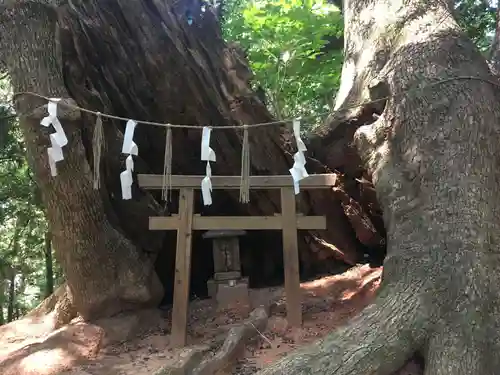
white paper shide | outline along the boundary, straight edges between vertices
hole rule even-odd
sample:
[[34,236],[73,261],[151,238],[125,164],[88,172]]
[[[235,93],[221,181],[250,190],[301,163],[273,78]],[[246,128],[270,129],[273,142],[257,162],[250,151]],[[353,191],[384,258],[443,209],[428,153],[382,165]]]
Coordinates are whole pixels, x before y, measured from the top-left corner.
[[[56,163],[64,160],[63,149],[61,149],[69,143],[61,123],[57,116],[58,105],[61,99],[57,98],[49,98],[47,106],[48,115],[41,120],[40,124],[48,129],[51,125],[56,132],[50,134],[50,146],[47,150],[50,171],[52,176],[57,176],[57,172]],[[132,190],[134,166],[134,156],[138,156],[138,146],[134,141],[134,135],[138,122],[134,120],[129,119],[126,124],[122,148],[121,152],[126,155],[125,168],[120,174],[120,180],[123,200],[128,200],[132,199]],[[212,203],[212,179],[211,163],[216,162],[216,155],[214,151],[210,146],[212,127],[208,126],[202,127],[201,152],[201,161],[206,162],[206,170],[200,186],[204,205],[209,207]],[[305,167],[306,163],[306,158],[304,154],[307,150],[306,146],[300,136],[300,129],[301,123],[299,119],[293,120],[293,130],[297,145],[297,152],[293,155],[294,163],[292,167],[289,171],[293,180],[295,194],[300,193],[300,181],[308,177],[309,175]],[[245,141],[242,153],[242,160],[245,153]],[[242,161],[242,166],[247,164]],[[97,117],[102,116],[98,112]],[[246,171],[248,167],[242,168]],[[248,172],[243,173],[245,177]],[[177,125],[179,128],[183,125]],[[168,137],[167,131],[167,139],[172,139]]]
[[293,130],[295,138],[297,143],[297,147],[298,151],[294,155],[294,163],[291,169],[289,169],[294,182],[294,188],[295,194],[299,194],[300,190],[299,182],[309,176],[305,168],[306,160],[304,153],[307,149],[305,145],[300,136],[300,120],[293,120]]
[[212,204],[212,199],[211,194],[212,190],[211,177],[211,171],[210,162],[216,162],[216,156],[214,150],[210,146],[210,138],[212,129],[209,127],[204,127],[202,132],[201,153],[201,160],[207,162],[206,169],[206,175],[201,183],[201,188],[203,203],[207,206]]
[[133,120],[129,120],[126,125],[126,127],[122,149],[122,153],[129,155],[126,159],[126,169],[120,174],[120,178],[122,191],[122,197],[124,200],[128,200],[132,198],[132,191],[131,187],[133,182],[133,176],[134,164],[132,155],[138,156],[138,148],[136,144],[133,140],[134,133],[137,122]]
[[55,98],[51,98],[47,105],[48,115],[41,120],[40,124],[45,127],[53,126],[55,133],[50,134],[50,138],[51,146],[47,150],[49,163],[51,174],[53,177],[57,176],[57,172],[56,163],[64,160],[62,149],[62,147],[67,146],[68,140],[64,131],[61,123],[57,117],[57,103],[62,99]]

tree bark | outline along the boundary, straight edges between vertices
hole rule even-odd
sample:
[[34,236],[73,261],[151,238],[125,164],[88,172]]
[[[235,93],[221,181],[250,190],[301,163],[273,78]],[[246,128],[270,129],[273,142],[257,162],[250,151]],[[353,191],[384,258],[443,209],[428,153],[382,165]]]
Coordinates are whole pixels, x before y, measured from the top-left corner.
[[[494,354],[499,348],[498,338],[500,299],[498,285],[500,276],[499,249],[500,224],[498,195],[500,142],[498,130],[500,119],[498,84],[492,76],[485,60],[462,32],[453,18],[453,7],[446,2],[411,0],[403,3],[380,0],[348,0],[344,2],[346,53],[341,85],[336,104],[337,111],[319,132],[324,140],[346,122],[359,126],[354,135],[354,142],[365,166],[372,178],[382,208],[387,235],[387,256],[385,260],[381,288],[375,302],[347,325],[314,345],[300,350],[261,371],[259,375],[284,374],[327,374],[388,375],[395,371],[418,350],[425,357],[425,374],[452,374],[491,375],[499,373],[500,359]],[[369,120],[369,113],[378,112],[380,116]],[[364,104],[376,100],[383,105]]]
[[45,286],[45,298],[49,297],[54,291],[54,282],[53,267],[52,248],[52,244],[51,235],[50,231],[47,231],[45,237],[45,246],[44,250],[45,266],[45,279],[46,277]]
[[496,17],[496,25],[495,32],[492,43],[490,53],[490,65],[492,72],[496,75],[500,75],[500,6],[497,6]]
[[11,323],[14,319],[14,306],[16,302],[16,276],[15,272],[12,271],[9,278],[9,294],[7,298],[7,322]]
[[6,299],[7,280],[5,279],[5,275],[4,273],[0,273],[1,278],[0,285],[0,326],[5,324],[5,315],[4,311]]
[[34,309],[27,314],[27,316],[36,318],[53,313],[53,328],[56,329],[68,323],[79,314],[77,310],[76,310],[70,290],[67,284],[65,283],[60,286],[48,297]]
[[15,289],[15,272],[12,272],[9,279],[9,290],[8,295],[7,316],[7,322],[12,322],[14,319],[14,308],[16,296]]
[[[82,140],[82,121],[76,117],[61,118],[69,143],[65,151],[65,161],[58,164],[58,175],[55,179],[50,176],[47,158],[48,136],[39,123],[40,119],[33,115],[35,109],[46,103],[30,96],[19,96],[15,103],[24,135],[31,165],[35,172],[37,182],[41,188],[43,200],[51,227],[56,255],[65,272],[74,303],[82,316],[88,319],[111,315],[127,309],[157,303],[162,296],[162,288],[152,269],[153,260],[138,250],[128,238],[110,223],[107,217],[104,204],[98,191],[93,190],[90,170]],[[60,57],[57,52],[56,33],[57,14],[52,7],[34,2],[20,2],[0,12],[0,60],[4,61],[11,77],[13,87],[16,92],[32,91],[53,97],[67,98],[68,94],[63,81]]]

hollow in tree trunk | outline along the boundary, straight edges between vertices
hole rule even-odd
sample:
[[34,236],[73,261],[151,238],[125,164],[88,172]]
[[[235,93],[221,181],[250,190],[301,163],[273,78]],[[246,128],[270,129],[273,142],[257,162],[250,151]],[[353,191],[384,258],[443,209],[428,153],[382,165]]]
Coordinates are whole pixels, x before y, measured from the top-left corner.
[[[0,0],[0,61],[10,74],[15,92],[29,91],[52,97],[70,98],[83,107],[128,118],[179,124],[222,126],[266,122],[274,120],[250,87],[251,73],[237,47],[223,43],[217,18],[210,10],[203,12],[198,2],[129,0],[20,1]],[[148,217],[175,213],[175,204],[165,205],[158,196],[133,187],[133,200],[122,201],[119,176],[124,167],[124,157],[121,153],[124,122],[104,119],[105,138],[101,166],[101,190],[92,190],[92,139],[95,116],[61,109],[59,115],[70,142],[64,149],[65,159],[58,164],[58,177],[51,177],[47,162],[48,132],[40,127],[40,108],[45,102],[29,95],[18,95],[16,105],[30,157],[48,214],[56,256],[64,269],[69,289],[60,295],[71,296],[78,311],[86,318],[106,316],[128,309],[158,303],[162,292],[152,265],[157,258],[156,269],[167,291],[172,290],[172,281],[175,237],[159,232],[148,232]],[[383,236],[370,222],[377,214],[367,213],[352,200],[345,183],[347,176],[339,174],[339,185],[332,191],[301,195],[301,211],[306,214],[327,215],[328,230],[301,233],[299,239],[302,272],[334,264],[336,259],[355,265],[367,246],[380,249]],[[291,136],[285,126],[253,129],[250,133],[252,175],[287,174],[292,162]],[[203,214],[273,214],[279,211],[279,196],[266,192],[251,192],[251,206],[240,205],[236,194],[214,191],[214,205],[202,208],[198,198],[195,209]],[[173,129],[173,173],[204,175],[204,167],[200,159],[201,130],[196,129]],[[162,173],[165,133],[162,127],[138,126],[134,140],[139,146],[139,155],[134,162],[137,173]],[[216,131],[211,144],[218,156],[212,170],[218,175],[240,175],[241,131]],[[279,236],[262,235],[257,240],[270,270],[282,268],[282,255]],[[199,233],[194,234],[192,285],[206,281],[210,272]],[[331,164],[331,169],[314,159],[308,159],[309,173],[335,172],[339,164]],[[343,160],[347,142],[341,142],[336,154]],[[349,179],[362,176],[356,165]],[[193,15],[193,24],[186,23],[187,10]],[[359,195],[358,186],[354,183],[354,192]]]

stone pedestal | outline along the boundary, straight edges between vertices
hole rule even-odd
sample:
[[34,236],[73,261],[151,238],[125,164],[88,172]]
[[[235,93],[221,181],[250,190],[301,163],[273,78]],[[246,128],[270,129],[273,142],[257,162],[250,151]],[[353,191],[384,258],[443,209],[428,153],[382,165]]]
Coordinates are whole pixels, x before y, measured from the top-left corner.
[[248,284],[248,278],[241,278],[237,280],[226,280],[220,281],[212,279],[208,280],[207,284],[209,296],[217,301],[217,306],[219,310],[237,309],[242,312],[247,312],[246,310],[250,309],[251,305]]
[[218,309],[224,310],[229,309],[236,309],[241,311],[239,312],[248,312],[251,304],[250,301],[248,283],[248,278],[242,278],[238,280],[230,280],[217,284],[216,298]]
[[227,272],[215,273],[214,277],[208,280],[207,283],[208,295],[212,298],[216,298],[218,289],[218,285],[227,284],[241,280],[241,273],[238,271],[233,271],[231,272]]
[[241,306],[249,306],[249,301],[248,278],[242,278],[241,271],[239,245],[239,241],[238,237],[247,233],[244,231],[208,231],[202,236],[207,239],[211,238],[213,242],[214,278],[207,281],[207,287],[209,296],[217,300],[218,306],[221,309],[231,308],[236,305]]

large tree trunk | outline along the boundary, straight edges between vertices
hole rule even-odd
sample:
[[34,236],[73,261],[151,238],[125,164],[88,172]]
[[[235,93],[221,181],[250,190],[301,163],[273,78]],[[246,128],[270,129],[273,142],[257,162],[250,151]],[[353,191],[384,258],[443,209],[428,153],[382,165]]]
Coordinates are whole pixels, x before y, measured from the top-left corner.
[[[105,316],[128,309],[157,302],[161,298],[162,287],[152,269],[153,260],[140,251],[109,219],[100,192],[92,189],[92,177],[83,142],[84,122],[76,116],[62,116],[62,122],[69,140],[64,162],[58,164],[58,175],[55,179],[50,176],[47,158],[48,136],[39,124],[40,118],[32,113],[45,102],[27,95],[16,98],[16,105],[30,158],[41,191],[51,228],[56,255],[64,269],[74,302],[80,314],[86,318]],[[33,2],[15,2],[10,5],[3,0],[0,4],[8,7],[0,11],[0,59],[9,71],[13,87],[16,92],[32,91],[53,97],[68,97],[63,78],[60,58],[58,54],[55,33],[57,14],[51,7]]]
[[[76,0],[68,2],[0,0],[5,8],[0,15],[0,61],[6,63],[16,91],[31,91],[50,96],[71,97],[82,107],[129,118],[172,123],[221,126],[272,121],[269,111],[248,88],[251,75],[238,49],[223,42],[217,20],[210,11],[202,12],[198,2],[184,1],[109,0]],[[21,123],[49,216],[55,252],[62,265],[78,311],[87,318],[108,315],[126,308],[157,301],[158,288],[152,265],[158,255],[156,269],[168,293],[172,285],[174,236],[148,231],[148,217],[164,214],[159,196],[133,188],[133,200],[122,201],[118,176],[124,167],[124,157],[120,154],[124,124],[116,121],[104,120],[105,145],[102,163],[102,190],[98,192],[92,189],[89,164],[92,160],[92,136],[95,117],[67,113],[63,123],[70,141],[64,150],[66,159],[58,165],[59,176],[50,178],[46,156],[47,134],[40,129],[39,118],[23,116]],[[362,176],[362,171],[355,161],[340,178],[334,192],[301,193],[301,212],[327,216],[328,230],[300,233],[301,269],[306,272],[334,264],[335,258],[354,265],[369,247],[375,252],[383,248],[383,225],[377,222],[377,209],[365,210],[374,203],[359,204],[365,197],[363,187],[353,180]],[[285,126],[251,129],[250,135],[252,174],[287,174],[291,163],[291,137]],[[272,214],[279,211],[279,196],[266,192],[252,192],[250,206],[239,205],[237,194],[215,192],[213,207],[195,207],[204,214]],[[177,174],[204,174],[204,165],[199,159],[201,130],[173,129],[173,171]],[[134,169],[139,173],[163,173],[164,128],[139,125],[135,138],[140,150]],[[213,168],[216,174],[238,175],[240,171],[241,132],[216,130],[212,143],[218,159]],[[270,270],[283,267],[279,235],[259,233],[260,256],[249,239],[250,257],[265,256],[264,264],[275,264]],[[308,161],[309,173],[321,173],[344,167],[349,143],[344,140],[348,131],[334,138],[337,160],[328,168],[313,158]],[[192,277],[199,277],[201,285],[209,277],[205,246],[199,235],[195,233]],[[16,102],[19,113],[25,115],[44,103],[29,96],[20,96]],[[189,9],[195,20],[191,26],[186,22],[185,15]],[[176,204],[170,204],[167,211],[176,211]],[[254,267],[258,276],[261,268]]]
[[[383,213],[387,234],[387,256],[384,262],[383,280],[376,301],[347,325],[314,345],[299,351],[260,372],[259,375],[284,374],[328,374],[387,375],[396,370],[418,350],[425,356],[425,374],[497,375],[500,367],[498,331],[500,327],[500,278],[499,245],[500,226],[498,193],[500,142],[499,136],[500,116],[498,87],[484,59],[454,21],[452,6],[447,2],[412,0],[403,2],[379,0],[345,0],[344,5],[346,50],[341,86],[336,106],[339,111],[322,130],[323,139],[342,122],[360,125],[354,136],[355,143],[365,165],[372,177]],[[363,103],[389,96],[378,109]],[[366,112],[381,111],[380,117],[367,122]]]

